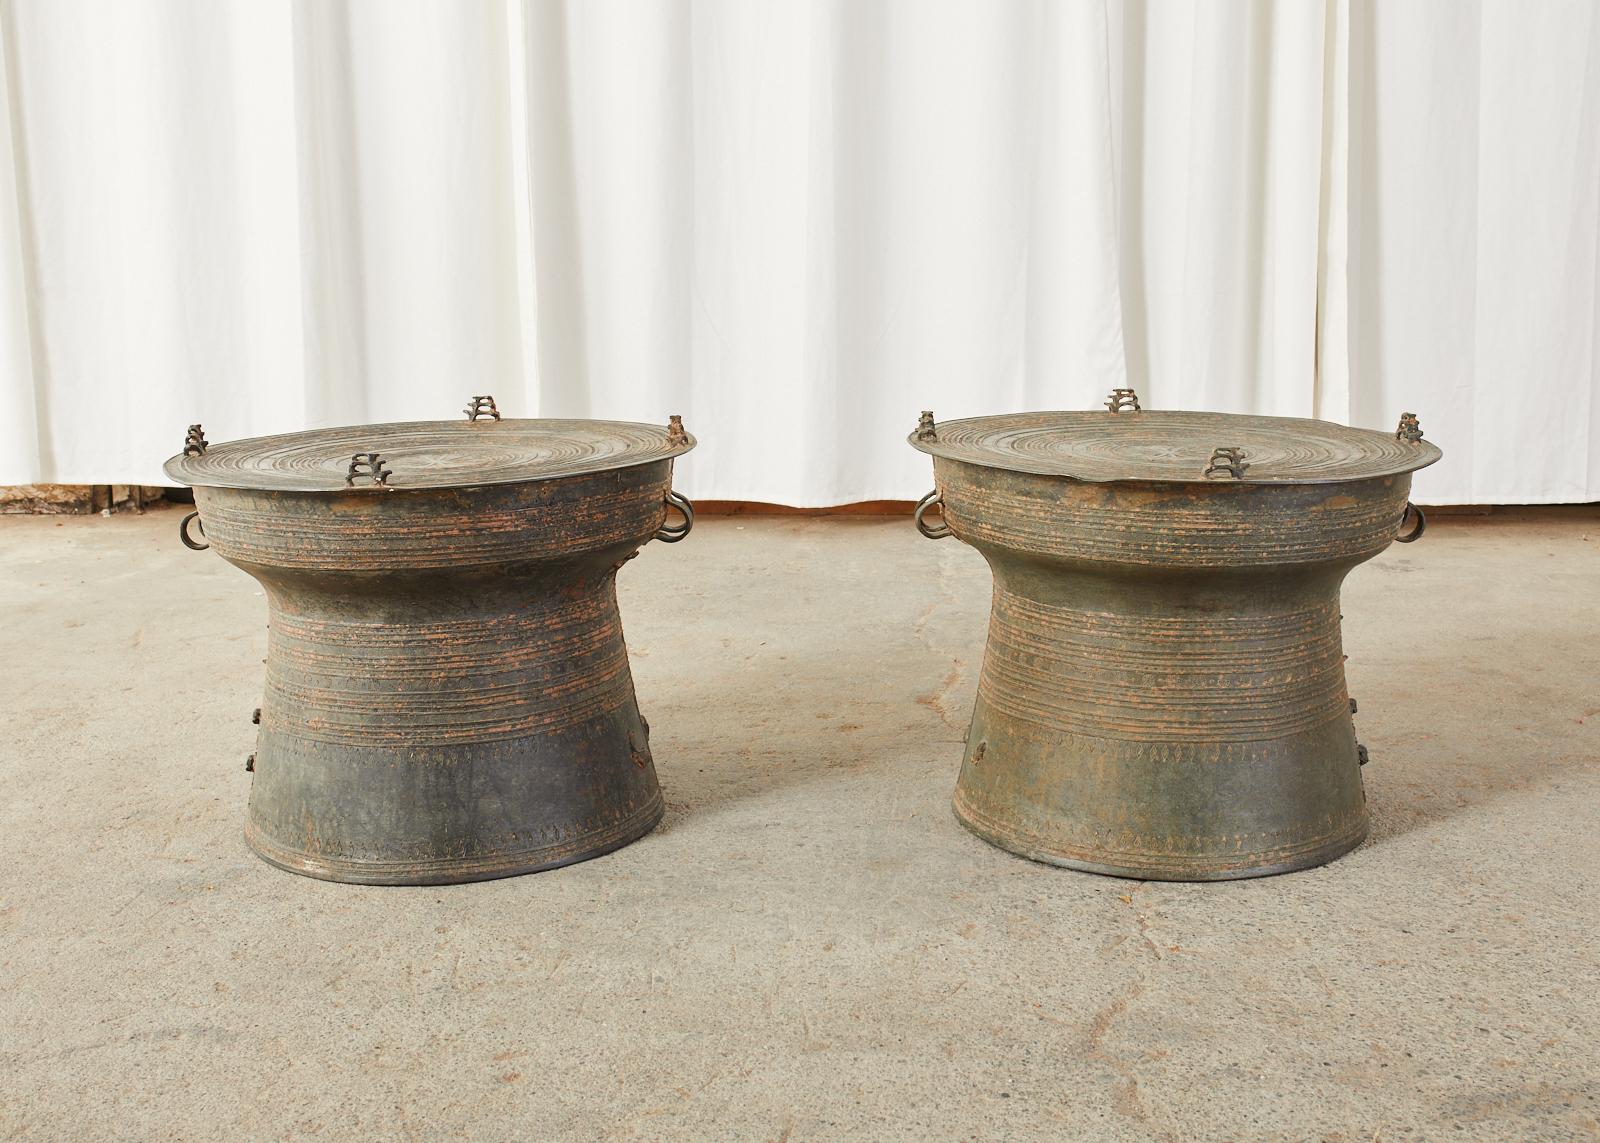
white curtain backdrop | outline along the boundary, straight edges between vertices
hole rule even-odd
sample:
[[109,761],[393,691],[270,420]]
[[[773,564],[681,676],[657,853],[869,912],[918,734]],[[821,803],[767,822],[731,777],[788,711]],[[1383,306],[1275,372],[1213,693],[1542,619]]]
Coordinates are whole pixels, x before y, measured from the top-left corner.
[[1050,0],[429,0],[0,0],[0,482],[154,483],[193,420],[217,440],[350,422],[456,416],[468,394],[493,393],[507,414],[686,420],[702,447],[679,465],[678,484],[692,496],[816,505],[920,495],[932,480],[926,460],[902,442],[923,407],[943,418],[1030,408],[1091,407],[1113,386],[1134,385],[1147,406],[1315,416],[1387,430],[1412,410],[1447,458],[1418,478],[1414,499],[1431,503],[1600,500],[1600,7],[1587,0],[1161,4]]

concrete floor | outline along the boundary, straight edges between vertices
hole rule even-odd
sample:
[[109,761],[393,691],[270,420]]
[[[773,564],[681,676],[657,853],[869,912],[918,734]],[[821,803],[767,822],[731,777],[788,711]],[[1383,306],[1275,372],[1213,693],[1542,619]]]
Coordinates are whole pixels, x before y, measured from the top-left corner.
[[924,542],[904,519],[704,518],[684,545],[652,545],[622,572],[623,616],[670,811],[658,832],[612,856],[538,876],[439,889],[366,889],[295,878],[254,859],[240,838],[265,641],[263,600],[253,581],[215,557],[179,547],[176,515],[0,519],[0,848],[0,1133],[38,1139],[835,1139],[1566,1139],[1600,1132],[1600,515],[1570,510],[1434,522],[1422,544],[1394,548],[1347,581],[1346,637],[1375,823],[1370,842],[1330,867],[1274,879],[1205,885],[1126,882],[1036,865],[990,847],[959,828],[948,807],[983,639],[990,582],[981,558],[955,541]]

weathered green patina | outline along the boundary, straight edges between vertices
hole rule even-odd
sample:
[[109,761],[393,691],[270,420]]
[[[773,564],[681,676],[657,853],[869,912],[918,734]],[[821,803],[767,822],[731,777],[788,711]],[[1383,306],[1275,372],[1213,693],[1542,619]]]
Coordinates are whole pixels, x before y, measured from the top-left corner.
[[[692,524],[692,507],[671,490],[673,458],[694,446],[676,417],[668,428],[611,422],[499,419],[489,398],[473,398],[468,420],[340,428],[208,446],[198,425],[167,473],[193,488],[206,542],[264,586],[270,612],[268,654],[246,836],[258,855],[287,870],[333,880],[377,884],[423,884],[476,880],[546,869],[607,853],[651,831],[664,812],[646,724],[637,707],[616,600],[615,573],[649,539],[680,540]],[[668,526],[669,505],[684,518]]]
[[[1208,880],[1266,875],[1319,865],[1357,846],[1367,833],[1367,811],[1340,637],[1340,585],[1349,571],[1396,540],[1419,536],[1422,518],[1408,503],[1411,472],[1440,458],[1409,413],[1394,435],[1306,420],[1141,410],[1133,392],[1120,389],[1101,412],[1032,413],[936,423],[928,413],[908,441],[933,457],[936,488],[917,508],[916,525],[929,537],[955,536],[983,553],[995,577],[992,613],[975,708],[954,800],[958,819],[986,840],[1030,858],[1090,871],[1147,879]],[[1417,522],[1408,535],[1397,534],[1412,513]],[[938,506],[943,523],[926,518]]]

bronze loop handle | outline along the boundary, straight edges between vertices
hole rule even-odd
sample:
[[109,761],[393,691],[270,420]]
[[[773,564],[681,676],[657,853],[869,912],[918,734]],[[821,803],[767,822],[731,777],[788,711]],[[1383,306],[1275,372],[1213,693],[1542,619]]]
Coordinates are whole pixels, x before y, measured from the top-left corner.
[[[914,523],[920,533],[930,539],[943,539],[953,534],[947,523],[942,522],[943,506],[941,493],[937,489],[925,495],[918,503],[914,513]],[[936,526],[930,526],[924,519],[926,512],[936,505],[940,508],[941,523]]]
[[682,523],[674,525],[663,524],[655,533],[655,538],[665,543],[676,543],[685,538],[692,529],[694,521],[694,508],[691,501],[675,491],[669,490],[665,495],[664,499],[668,509],[676,509],[683,517]]
[[1416,519],[1415,527],[1409,532],[1403,532],[1395,537],[1396,542],[1405,543],[1414,542],[1422,536],[1426,527],[1426,519],[1422,510],[1408,501],[1400,522],[1400,527],[1404,528],[1407,518],[1414,515]]
[[199,518],[199,511],[189,512],[181,519],[179,529],[181,542],[191,550],[200,551],[209,550],[209,543],[199,543],[190,536],[189,527],[191,521],[195,522],[202,537],[205,535],[203,523]]

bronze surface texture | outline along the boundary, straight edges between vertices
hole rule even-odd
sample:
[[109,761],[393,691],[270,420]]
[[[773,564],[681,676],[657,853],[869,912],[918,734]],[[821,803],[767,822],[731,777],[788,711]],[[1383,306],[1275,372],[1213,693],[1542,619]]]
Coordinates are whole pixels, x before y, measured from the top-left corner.
[[[640,424],[499,420],[491,398],[474,398],[467,411],[495,420],[367,426],[199,447],[169,462],[168,473],[193,485],[205,543],[261,583],[268,601],[269,635],[257,747],[245,764],[253,773],[246,837],[259,856],[287,870],[331,880],[375,884],[424,884],[480,880],[561,866],[611,851],[651,831],[664,812],[645,720],[637,707],[616,599],[615,574],[650,538],[682,539],[692,509],[671,491],[672,457],[693,446],[691,437]],[[682,506],[684,523],[666,528],[669,503]]]
[[927,415],[909,441],[933,456],[936,490],[918,507],[917,526],[933,539],[953,535],[983,553],[994,575],[990,626],[953,808],[961,821],[981,837],[1026,857],[1083,870],[1145,879],[1212,880],[1280,873],[1324,863],[1357,846],[1367,833],[1368,814],[1341,642],[1340,584],[1349,571],[1387,548],[1407,516],[1411,472],[1440,456],[1432,444],[1417,439],[1303,420],[1141,410],[1129,391],[1117,391],[1104,412],[1026,414],[935,424]]

